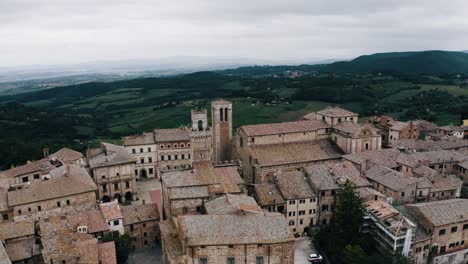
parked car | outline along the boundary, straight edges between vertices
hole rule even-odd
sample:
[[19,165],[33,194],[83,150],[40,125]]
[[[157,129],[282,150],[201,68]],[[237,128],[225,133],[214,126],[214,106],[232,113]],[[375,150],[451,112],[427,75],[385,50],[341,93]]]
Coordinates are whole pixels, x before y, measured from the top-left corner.
[[308,260],[310,263],[321,264],[323,263],[323,259],[321,255],[313,253],[308,256]]

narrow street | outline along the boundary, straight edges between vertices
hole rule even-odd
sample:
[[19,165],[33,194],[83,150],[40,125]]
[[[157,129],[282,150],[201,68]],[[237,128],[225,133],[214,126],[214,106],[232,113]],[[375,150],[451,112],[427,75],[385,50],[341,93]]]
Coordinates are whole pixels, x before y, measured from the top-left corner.
[[316,253],[313,248],[311,248],[312,243],[308,237],[305,237],[296,239],[294,244],[295,248],[295,264],[309,264],[308,259],[308,255],[312,253]]

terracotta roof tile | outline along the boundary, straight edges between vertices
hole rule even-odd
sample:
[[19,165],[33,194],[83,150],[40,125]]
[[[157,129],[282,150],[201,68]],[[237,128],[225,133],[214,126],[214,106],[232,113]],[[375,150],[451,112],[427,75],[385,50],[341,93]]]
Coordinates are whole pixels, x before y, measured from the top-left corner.
[[30,183],[29,187],[20,190],[8,191],[8,200],[9,206],[13,206],[41,201],[69,196],[82,193],[93,192],[97,189],[97,187],[85,169],[77,165],[70,165],[69,175],[66,176],[48,180],[35,182]]
[[262,210],[257,204],[254,198],[243,194],[237,195],[227,194],[206,202],[205,204],[205,208],[208,214],[212,215],[217,214],[233,214],[243,212],[253,212],[255,213],[262,212]]
[[413,204],[407,205],[405,206],[417,214],[414,214],[416,218],[422,217],[426,219],[431,222],[435,226],[439,226],[468,221],[468,199],[449,199],[451,200],[436,201],[432,202]]
[[275,177],[279,189],[284,198],[288,200],[305,199],[309,198],[316,197],[316,195],[309,184],[309,181],[307,176],[304,172],[300,171],[292,171],[286,172],[276,174]]
[[288,164],[333,159],[337,159],[341,157],[342,151],[337,146],[332,144],[329,140],[324,139],[322,140],[318,140],[306,142],[281,144],[255,146],[251,148],[252,157],[257,161],[260,166],[271,166]]
[[259,136],[279,134],[306,132],[315,131],[319,129],[323,129],[331,127],[328,124],[321,120],[308,120],[306,121],[297,121],[278,123],[263,124],[253,125],[248,125],[240,127],[240,130],[243,130],[247,136]]
[[123,218],[123,216],[120,209],[120,206],[117,201],[111,201],[113,202],[103,203],[99,204],[101,211],[104,217],[107,221],[121,219]]
[[155,144],[155,142],[154,133],[145,133],[141,135],[128,136],[123,138],[124,144],[124,146],[128,146],[143,145]]
[[354,116],[358,116],[358,114],[347,110],[337,106],[333,107],[329,106],[324,109],[317,112],[317,114],[319,114],[332,117],[341,117]]
[[178,216],[179,227],[186,238],[186,246],[245,244],[276,243],[292,242],[294,239],[284,216],[278,213],[264,213],[260,214],[230,215],[194,215]]
[[101,147],[96,149],[89,150],[88,155],[89,164],[91,168],[94,168],[108,166],[123,164],[135,162],[134,157],[128,153],[126,149],[123,146],[106,143],[101,143]]
[[185,141],[187,141],[191,140],[190,139],[189,134],[187,130],[182,128],[175,128],[173,129],[158,129],[154,130],[154,134],[155,140],[156,143],[161,142]]
[[343,183],[347,180],[349,180],[355,184],[357,188],[361,187],[372,186],[365,178],[361,176],[359,170],[349,161],[344,160],[342,161],[329,161],[312,165],[305,168],[307,174],[314,189],[319,190],[333,190],[339,188],[339,183]]
[[98,248],[98,256],[99,264],[117,264],[116,253],[115,245],[113,241],[109,242],[103,243],[97,244]]
[[62,160],[66,162],[71,162],[84,158],[83,154],[77,151],[67,148],[63,148],[50,155],[50,157],[55,157]]
[[8,256],[6,251],[4,247],[2,242],[0,242],[0,264],[12,264],[9,257]]
[[256,195],[259,201],[258,201],[262,206],[278,204],[282,204],[286,203],[278,188],[276,184],[270,183],[261,183],[263,184],[258,184],[254,185]]
[[380,165],[375,165],[366,171],[366,177],[370,179],[395,191],[398,191],[405,188],[410,185],[415,184],[417,182],[416,178],[404,176],[401,172],[396,171]]
[[153,221],[158,221],[160,218],[158,212],[156,208],[156,204],[143,204],[139,205],[121,206],[121,210],[123,217],[123,221],[124,225],[128,225],[142,222]]
[[9,221],[1,223],[0,224],[0,240],[6,240],[28,236],[34,235],[34,223],[31,221],[26,220],[22,220],[20,221]]

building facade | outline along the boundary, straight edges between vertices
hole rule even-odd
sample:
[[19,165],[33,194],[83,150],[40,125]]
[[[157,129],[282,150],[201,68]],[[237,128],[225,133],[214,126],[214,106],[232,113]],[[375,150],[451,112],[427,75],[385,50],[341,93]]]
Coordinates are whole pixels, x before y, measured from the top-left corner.
[[195,263],[199,264],[216,263],[255,263],[294,264],[294,239],[283,215],[276,213],[256,214],[230,215],[198,215],[182,216],[165,221],[161,223],[161,233],[163,248],[163,256],[165,264],[184,264]]
[[155,140],[158,158],[158,176],[162,172],[169,171],[186,169],[191,168],[192,164],[191,144],[190,140],[189,131],[185,128],[178,128],[174,129],[156,129],[154,132],[155,136]]
[[93,175],[94,180],[98,186],[98,199],[104,202],[109,202],[116,199],[120,202],[124,201],[132,201],[137,190],[136,189],[135,160],[127,151],[124,147],[107,143],[101,143],[101,148],[89,149],[87,153],[88,162]]

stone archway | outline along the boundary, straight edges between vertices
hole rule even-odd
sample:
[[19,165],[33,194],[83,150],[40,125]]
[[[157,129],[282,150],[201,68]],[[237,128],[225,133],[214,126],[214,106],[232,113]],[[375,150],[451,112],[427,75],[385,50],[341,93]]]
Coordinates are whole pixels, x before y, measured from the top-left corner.
[[141,169],[140,170],[140,177],[143,178],[147,178],[148,177],[147,172],[147,170],[143,168]]
[[109,196],[105,195],[106,196],[103,196],[102,200],[105,204],[106,203],[111,201],[111,198]]
[[131,192],[126,192],[125,197],[125,201],[130,201],[128,202],[132,201],[132,198],[133,196]]
[[122,196],[118,193],[114,195],[114,200],[117,199],[120,204],[122,201]]

